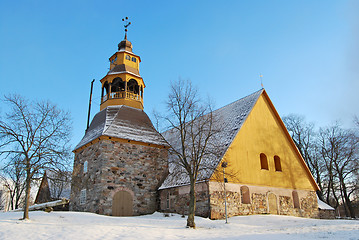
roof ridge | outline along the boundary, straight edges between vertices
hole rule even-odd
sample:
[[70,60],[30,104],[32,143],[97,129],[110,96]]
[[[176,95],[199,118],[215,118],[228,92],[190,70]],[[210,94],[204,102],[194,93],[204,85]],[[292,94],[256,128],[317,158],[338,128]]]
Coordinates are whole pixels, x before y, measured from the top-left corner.
[[260,92],[261,94],[264,90],[264,88],[261,88],[261,89],[254,92],[246,96],[236,100],[217,109],[212,111],[212,113],[219,110],[224,108],[235,103],[240,101],[251,96],[256,94]]

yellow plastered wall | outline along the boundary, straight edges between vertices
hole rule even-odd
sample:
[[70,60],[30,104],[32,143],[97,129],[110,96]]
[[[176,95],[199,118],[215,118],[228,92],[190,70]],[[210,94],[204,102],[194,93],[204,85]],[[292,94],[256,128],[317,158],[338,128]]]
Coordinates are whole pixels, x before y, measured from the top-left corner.
[[[311,190],[316,190],[316,185],[311,178],[306,168],[303,164],[295,149],[292,145],[281,124],[281,120],[277,116],[275,110],[271,108],[271,103],[262,93],[257,102],[232,143],[225,154],[222,160],[228,162],[228,166],[226,170],[229,174],[235,174],[236,178],[228,175],[229,182],[263,186]],[[261,169],[260,158],[261,153],[266,154],[269,166],[269,170]],[[280,156],[282,171],[275,171],[274,158],[275,155]],[[220,165],[218,170],[222,171]]]
[[[140,58],[136,55],[125,52],[117,52],[109,59],[111,63],[111,61],[116,58],[116,62],[115,60],[114,64],[110,64],[110,68],[114,67],[116,65],[124,64],[137,69],[139,70],[139,68]],[[136,60],[136,62],[133,62],[132,60],[133,56]],[[126,56],[129,56],[130,58],[131,59],[126,59]]]

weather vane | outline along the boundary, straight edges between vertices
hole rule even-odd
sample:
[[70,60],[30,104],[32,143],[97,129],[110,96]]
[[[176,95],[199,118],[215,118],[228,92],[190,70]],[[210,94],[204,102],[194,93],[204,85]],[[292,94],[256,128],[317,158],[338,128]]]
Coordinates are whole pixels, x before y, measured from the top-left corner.
[[127,32],[128,30],[127,29],[130,24],[131,26],[131,22],[128,21],[128,17],[126,17],[121,20],[126,23],[125,24],[124,26],[125,28],[125,39],[127,39]]
[[261,86],[263,88],[264,88],[262,79],[263,77],[263,76],[260,72],[259,78],[260,76]]

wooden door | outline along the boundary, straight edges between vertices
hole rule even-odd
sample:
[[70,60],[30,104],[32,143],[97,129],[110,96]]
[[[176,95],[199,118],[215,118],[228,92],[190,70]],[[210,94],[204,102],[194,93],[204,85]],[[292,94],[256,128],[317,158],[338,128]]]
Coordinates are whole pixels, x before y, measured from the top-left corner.
[[126,191],[120,191],[116,192],[113,198],[112,207],[112,215],[115,216],[132,216],[133,214],[133,201],[132,197],[130,193]]
[[269,213],[272,214],[278,214],[277,198],[275,194],[271,193],[269,193],[268,196],[268,203]]

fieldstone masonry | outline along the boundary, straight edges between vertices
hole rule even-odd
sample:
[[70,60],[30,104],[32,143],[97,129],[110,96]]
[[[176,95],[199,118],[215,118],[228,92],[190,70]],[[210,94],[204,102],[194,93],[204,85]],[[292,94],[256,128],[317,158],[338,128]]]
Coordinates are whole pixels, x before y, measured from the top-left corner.
[[[148,214],[152,213],[158,208],[157,197],[157,190],[164,178],[168,173],[168,166],[167,159],[168,155],[167,150],[163,148],[123,142],[114,141],[103,139],[89,146],[75,154],[72,183],[71,202],[70,209],[76,211],[85,211],[108,215],[112,215],[112,201],[114,196],[117,191],[125,191],[130,193],[133,199],[133,215]],[[81,190],[86,189],[86,203],[80,203]],[[84,172],[84,164],[87,160],[87,172]]]
[[[292,193],[293,189],[283,189],[270,187],[248,186],[250,194],[250,204],[242,203],[242,198],[240,190],[241,184],[226,184],[227,213],[229,217],[240,215],[265,214],[269,214],[268,194],[272,193],[276,196],[278,212],[279,215],[287,215],[303,217],[317,218],[322,217],[319,213],[316,192],[307,190],[297,190],[299,197],[300,205],[299,209],[294,207]],[[223,184],[212,182],[205,182],[196,185],[197,190],[196,215],[206,217],[213,219],[222,219],[225,217],[224,198]],[[160,190],[161,210],[165,212],[173,212],[181,214],[186,214],[188,210],[188,200],[189,186],[183,186]],[[168,196],[171,204],[167,204]]]
[[[189,197],[189,190],[190,192],[189,186],[181,186],[179,187],[171,188],[160,190],[160,211],[166,212],[177,213],[183,215],[188,215]],[[196,216],[209,217],[209,200],[208,183],[200,183],[196,185]]]

